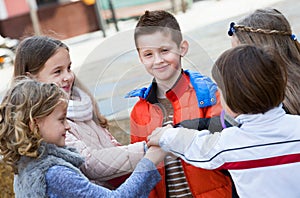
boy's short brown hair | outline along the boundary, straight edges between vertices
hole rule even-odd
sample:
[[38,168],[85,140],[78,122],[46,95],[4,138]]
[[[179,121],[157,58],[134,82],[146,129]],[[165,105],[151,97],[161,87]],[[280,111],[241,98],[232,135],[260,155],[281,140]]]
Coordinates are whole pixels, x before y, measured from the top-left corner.
[[141,35],[153,34],[154,33],[159,31],[164,33],[171,34],[173,42],[174,41],[179,47],[182,40],[182,35],[180,27],[177,20],[176,19],[172,14],[166,11],[162,10],[157,10],[153,11],[145,11],[145,13],[140,17],[135,29],[134,36],[136,47],[137,45],[137,38]]
[[212,75],[217,83],[227,105],[233,112],[240,114],[252,114],[263,113],[279,105],[283,101],[286,84],[286,72],[281,60],[274,50],[267,51],[261,48],[256,47],[252,45],[241,45],[239,46],[225,51],[217,60],[212,70]]

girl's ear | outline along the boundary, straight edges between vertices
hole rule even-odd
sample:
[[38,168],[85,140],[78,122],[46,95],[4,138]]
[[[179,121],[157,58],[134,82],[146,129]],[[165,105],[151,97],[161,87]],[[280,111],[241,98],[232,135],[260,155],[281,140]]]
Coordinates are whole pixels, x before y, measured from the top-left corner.
[[231,38],[231,43],[232,47],[237,47],[235,46],[241,45],[241,43],[237,36],[234,34],[233,35]]
[[180,45],[180,56],[183,57],[187,54],[189,46],[189,43],[185,40],[183,40]]
[[26,76],[32,78],[32,74],[30,72],[26,72]]

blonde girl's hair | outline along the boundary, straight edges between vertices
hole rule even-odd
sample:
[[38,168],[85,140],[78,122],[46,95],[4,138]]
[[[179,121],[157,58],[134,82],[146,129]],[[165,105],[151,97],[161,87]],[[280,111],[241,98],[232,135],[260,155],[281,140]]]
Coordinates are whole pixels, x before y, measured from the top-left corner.
[[15,173],[17,173],[16,163],[20,158],[22,156],[26,156],[35,158],[39,156],[38,149],[41,143],[42,139],[35,121],[36,119],[45,117],[52,113],[55,107],[62,102],[67,102],[67,94],[55,84],[51,83],[52,84],[43,83],[24,77],[17,77],[10,89],[6,93],[0,106],[0,153],[2,156],[5,163],[12,167]]
[[[46,62],[50,58],[56,53],[59,48],[64,48],[69,51],[69,47],[59,40],[46,36],[31,36],[33,37],[28,37],[21,41],[16,51],[16,55],[14,65],[14,77],[25,75],[29,73],[35,75],[42,70]],[[108,128],[108,122],[106,118],[101,114],[96,100],[87,88],[80,81],[74,74],[75,78],[74,85],[82,90],[87,94],[88,94],[92,101],[93,107],[93,118],[94,122],[104,128]]]
[[254,44],[260,46],[267,46],[275,49],[281,57],[286,67],[288,77],[287,82],[287,86],[285,92],[285,98],[283,102],[285,110],[289,113],[294,114],[300,114],[300,102],[299,98],[300,92],[300,44],[292,33],[291,27],[288,21],[284,15],[279,11],[275,9],[266,8],[268,9],[259,9],[255,11],[238,22],[234,27],[234,34],[242,44]]

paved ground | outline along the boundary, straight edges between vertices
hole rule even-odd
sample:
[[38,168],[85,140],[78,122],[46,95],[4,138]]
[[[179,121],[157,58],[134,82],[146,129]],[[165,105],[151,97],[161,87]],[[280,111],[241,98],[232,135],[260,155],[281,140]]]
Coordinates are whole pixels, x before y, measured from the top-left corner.
[[[63,41],[69,45],[71,52],[71,58],[73,62],[73,67],[79,79],[83,81],[97,98],[102,112],[112,120],[125,118],[129,116],[130,107],[134,104],[135,100],[128,100],[123,97],[129,90],[150,83],[151,77],[146,74],[143,67],[138,60],[133,41],[133,29],[136,23],[135,19],[130,21],[119,22],[120,32],[116,32],[112,24],[107,31],[107,37],[103,38],[101,31],[87,34]],[[236,21],[250,12],[258,8],[269,7],[273,7],[278,9],[283,12],[290,22],[296,35],[300,38],[300,1],[295,0],[203,0],[194,3],[192,7],[185,13],[178,13],[176,16],[180,24],[185,37],[190,43],[190,50],[183,63],[184,68],[190,68],[210,76],[210,72],[213,62],[222,52],[230,47],[230,40],[227,34],[228,26],[231,21]],[[0,99],[10,80],[12,72],[12,68],[5,68],[0,71]]]

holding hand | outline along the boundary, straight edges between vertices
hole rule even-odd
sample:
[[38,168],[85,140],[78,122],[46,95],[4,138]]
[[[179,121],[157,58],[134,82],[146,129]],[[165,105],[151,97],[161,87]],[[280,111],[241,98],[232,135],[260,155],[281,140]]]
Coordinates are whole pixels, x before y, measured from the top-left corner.
[[172,128],[172,126],[170,125],[168,125],[164,127],[159,127],[154,130],[151,135],[148,136],[148,140],[147,145],[148,147],[153,146],[159,146],[159,141],[161,137],[167,129]]
[[155,146],[151,146],[147,151],[144,157],[147,158],[151,161],[156,165],[157,165],[162,161],[163,161],[165,157],[167,154],[168,153],[164,151],[159,147]]

